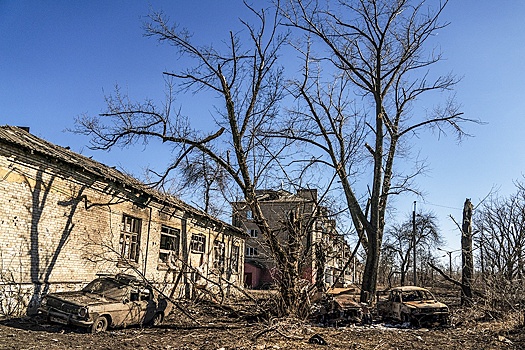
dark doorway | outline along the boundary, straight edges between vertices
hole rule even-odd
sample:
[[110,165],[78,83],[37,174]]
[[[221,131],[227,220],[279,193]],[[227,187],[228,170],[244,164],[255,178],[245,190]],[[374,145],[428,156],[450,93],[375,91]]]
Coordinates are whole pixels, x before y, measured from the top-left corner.
[[252,273],[245,273],[245,275],[244,284],[246,288],[252,288]]

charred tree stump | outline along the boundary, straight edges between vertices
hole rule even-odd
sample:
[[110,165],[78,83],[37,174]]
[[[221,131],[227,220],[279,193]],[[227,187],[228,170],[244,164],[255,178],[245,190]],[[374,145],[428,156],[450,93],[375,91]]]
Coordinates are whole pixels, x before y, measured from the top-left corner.
[[472,290],[473,272],[474,268],[472,251],[473,247],[472,238],[472,216],[473,206],[469,198],[467,198],[464,204],[462,226],[461,246],[462,250],[462,283],[461,304],[468,306],[472,305],[472,299],[473,295]]

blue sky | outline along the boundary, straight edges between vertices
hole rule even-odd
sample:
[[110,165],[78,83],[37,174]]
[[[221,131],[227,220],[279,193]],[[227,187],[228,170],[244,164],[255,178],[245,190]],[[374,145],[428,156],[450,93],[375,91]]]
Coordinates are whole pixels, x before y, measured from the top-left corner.
[[[97,114],[104,109],[104,92],[109,93],[117,83],[139,101],[146,97],[162,99],[162,72],[181,64],[171,47],[159,44],[153,39],[143,37],[142,22],[150,9],[162,9],[173,19],[190,28],[203,43],[221,40],[237,22],[241,1],[202,0],[198,1],[21,1],[0,0],[0,124],[30,126],[32,133],[49,141],[88,155],[110,166],[117,165],[136,173],[155,159],[145,151],[143,157],[131,156],[131,151],[93,152],[87,149],[88,139],[63,131],[74,126],[74,118],[82,113]],[[504,194],[514,192],[513,181],[521,178],[525,168],[525,158],[522,154],[525,104],[525,1],[511,0],[451,0],[441,19],[452,23],[434,39],[444,53],[445,60],[437,67],[443,73],[451,71],[463,78],[455,91],[466,117],[482,119],[486,125],[469,125],[468,132],[475,136],[458,145],[453,137],[439,138],[425,134],[413,144],[430,163],[430,171],[417,182],[427,195],[425,200],[408,196],[395,199],[401,216],[410,211],[414,200],[418,200],[418,208],[435,211],[447,241],[446,249],[456,249],[459,244],[459,234],[449,218],[451,214],[459,220],[464,199],[470,197],[475,205],[495,186]],[[201,106],[191,106],[195,121],[205,120],[210,112]]]

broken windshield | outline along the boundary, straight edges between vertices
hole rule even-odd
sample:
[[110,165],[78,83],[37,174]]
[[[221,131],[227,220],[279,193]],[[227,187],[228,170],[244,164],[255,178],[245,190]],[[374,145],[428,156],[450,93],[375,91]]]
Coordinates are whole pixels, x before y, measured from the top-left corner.
[[115,299],[122,299],[127,293],[127,289],[122,287],[126,286],[112,279],[103,278],[99,278],[92,281],[87,286],[83,288],[83,291],[93,294],[97,294],[107,297]]
[[414,301],[433,300],[434,298],[430,292],[423,290],[415,290],[411,291],[408,291],[403,293],[403,301],[407,302],[412,301]]

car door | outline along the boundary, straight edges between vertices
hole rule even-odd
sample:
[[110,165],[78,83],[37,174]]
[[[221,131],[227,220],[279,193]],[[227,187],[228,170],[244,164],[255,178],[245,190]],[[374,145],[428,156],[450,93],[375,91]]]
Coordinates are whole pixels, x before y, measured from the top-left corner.
[[399,291],[392,291],[391,298],[391,302],[390,309],[392,313],[392,317],[396,319],[401,320],[401,311],[402,299],[401,292]]
[[142,298],[142,311],[141,318],[142,316],[141,322],[146,324],[152,321],[156,314],[158,310],[157,300],[154,298],[154,294],[152,289],[148,287],[143,291]]
[[144,323],[149,309],[151,309],[152,298],[150,289],[142,287],[132,290],[129,306],[129,324],[139,324]]

